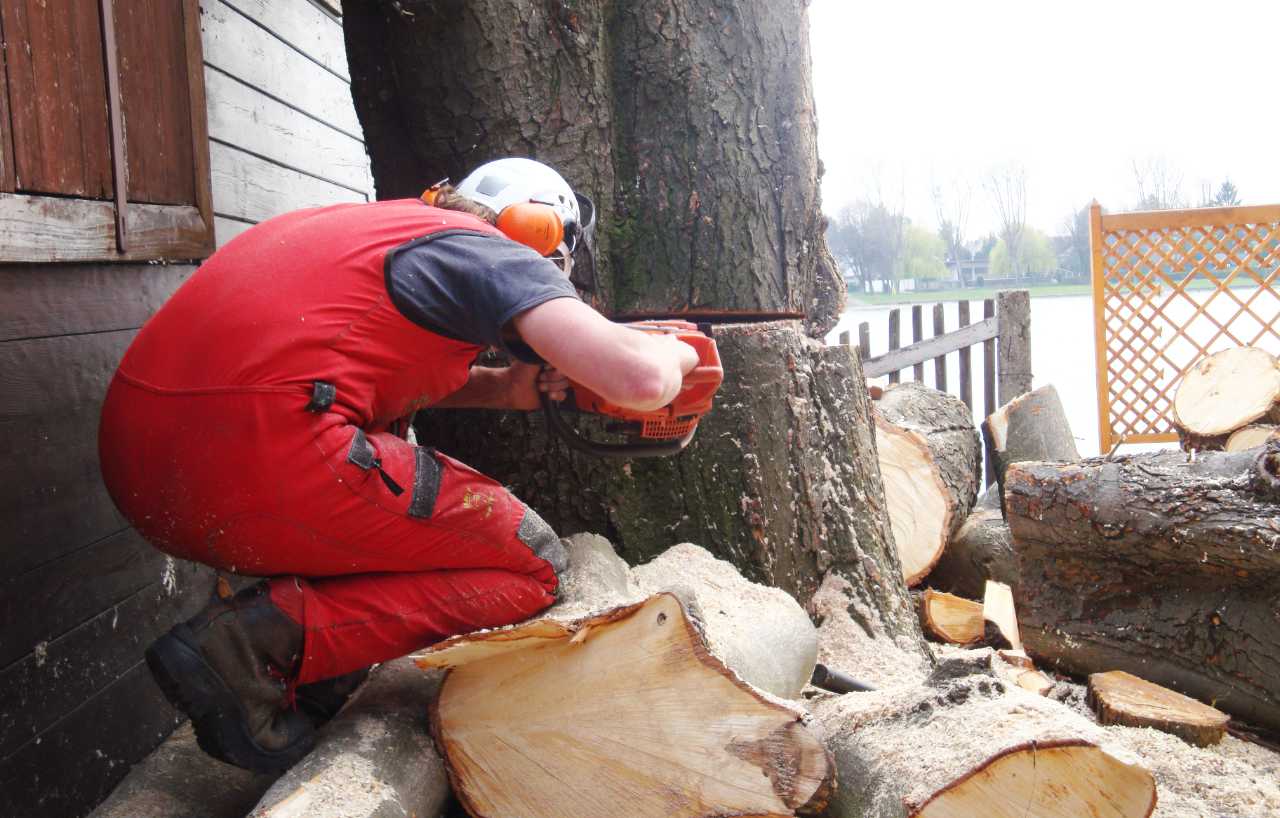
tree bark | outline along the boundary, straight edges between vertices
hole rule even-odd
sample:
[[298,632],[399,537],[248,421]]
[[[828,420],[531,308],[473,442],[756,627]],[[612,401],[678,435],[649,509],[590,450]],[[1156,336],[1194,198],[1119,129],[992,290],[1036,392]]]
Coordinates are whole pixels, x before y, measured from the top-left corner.
[[993,486],[981,498],[970,515],[951,539],[938,562],[928,576],[928,583],[932,587],[972,599],[982,598],[986,581],[995,580],[1016,588],[1018,581],[1017,561],[1013,552],[1011,535],[1000,509],[999,490]]
[[818,337],[835,324],[844,303],[844,287],[825,242],[825,220],[821,214],[806,5],[802,0],[731,2],[724,0],[587,0],[507,3],[496,0],[353,0],[343,5],[354,98],[368,144],[379,198],[414,196],[442,176],[458,179],[481,162],[507,155],[531,156],[551,164],[599,206],[602,227],[594,283],[596,303],[608,314],[729,311],[804,314],[809,332]]
[[827,811],[830,818],[894,818],[972,815],[995,816],[1066,816],[1070,815],[1149,816],[1156,805],[1155,781],[1135,757],[1111,745],[1102,730],[1072,709],[1008,685],[984,668],[951,679],[938,672],[924,684],[873,692],[824,697],[810,706],[835,762],[840,785]]
[[1251,722],[1280,728],[1280,440],[1263,448],[1237,453],[1203,452],[1192,462],[1182,453],[1141,454],[1113,459],[1095,458],[1074,465],[1018,464],[1010,468],[1006,498],[1021,578],[1017,591],[1018,611],[1028,652],[1078,674],[1121,669],[1204,701]]
[[996,476],[1002,511],[1005,474],[1009,465],[1016,462],[1035,461],[1072,462],[1081,459],[1058,394],[1051,384],[1030,392],[1020,395],[999,408],[983,422],[982,429],[986,447]]

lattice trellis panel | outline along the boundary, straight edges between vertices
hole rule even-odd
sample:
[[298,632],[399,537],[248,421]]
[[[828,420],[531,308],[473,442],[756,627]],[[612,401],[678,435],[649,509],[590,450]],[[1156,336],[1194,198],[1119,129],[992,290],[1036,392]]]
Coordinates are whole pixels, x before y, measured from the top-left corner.
[[1092,270],[1101,450],[1105,453],[1119,443],[1176,441],[1172,418],[1172,399],[1183,373],[1200,358],[1233,346],[1257,346],[1280,356],[1280,205],[1107,214],[1094,202],[1091,211]]

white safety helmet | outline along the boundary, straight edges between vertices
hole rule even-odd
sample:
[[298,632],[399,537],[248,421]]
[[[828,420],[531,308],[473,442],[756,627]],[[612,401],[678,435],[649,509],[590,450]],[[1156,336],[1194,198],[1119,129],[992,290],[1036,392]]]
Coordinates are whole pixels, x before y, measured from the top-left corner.
[[545,164],[525,158],[504,158],[487,163],[472,171],[457,187],[457,193],[494,211],[498,217],[497,227],[510,238],[531,247],[545,257],[559,252],[567,259],[581,245],[591,241],[594,224],[594,207],[587,197],[576,195],[561,175]]

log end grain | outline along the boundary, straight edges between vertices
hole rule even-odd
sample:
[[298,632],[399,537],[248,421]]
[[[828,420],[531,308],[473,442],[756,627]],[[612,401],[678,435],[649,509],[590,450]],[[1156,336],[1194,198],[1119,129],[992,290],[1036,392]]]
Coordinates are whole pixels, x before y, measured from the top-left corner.
[[984,630],[983,607],[981,603],[943,592],[926,589],[921,598],[920,607],[922,624],[926,632],[942,642],[958,645],[969,645],[982,641]]
[[1164,687],[1145,681],[1122,670],[1089,675],[1088,701],[1102,724],[1152,728],[1175,735],[1194,745],[1203,747],[1218,743],[1225,734],[1229,716],[1214,708]]

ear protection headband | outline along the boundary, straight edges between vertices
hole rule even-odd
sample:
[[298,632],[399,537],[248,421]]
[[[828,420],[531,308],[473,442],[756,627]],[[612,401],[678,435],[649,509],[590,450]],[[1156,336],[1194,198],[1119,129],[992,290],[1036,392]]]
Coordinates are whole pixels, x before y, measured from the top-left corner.
[[[496,227],[509,238],[530,247],[544,257],[555,251],[565,239],[564,225],[559,215],[551,205],[535,201],[510,204],[498,215]],[[434,205],[442,188],[450,182],[445,178],[428,188],[421,196],[422,200],[429,205]]]

